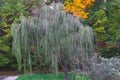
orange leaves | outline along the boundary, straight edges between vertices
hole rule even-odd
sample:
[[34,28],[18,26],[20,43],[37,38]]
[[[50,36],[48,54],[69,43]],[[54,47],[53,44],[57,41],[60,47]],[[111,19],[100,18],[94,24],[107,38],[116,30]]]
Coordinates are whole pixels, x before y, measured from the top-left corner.
[[72,16],[80,17],[84,19],[88,18],[88,13],[85,11],[91,6],[92,6],[95,1],[96,0],[73,0],[73,2],[67,1],[65,1],[65,6],[64,4],[63,10],[66,12],[72,13],[74,15]]

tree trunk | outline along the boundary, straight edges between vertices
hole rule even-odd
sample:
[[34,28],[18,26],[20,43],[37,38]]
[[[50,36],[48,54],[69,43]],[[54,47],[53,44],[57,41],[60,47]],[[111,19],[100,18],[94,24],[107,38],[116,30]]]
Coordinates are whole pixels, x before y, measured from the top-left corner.
[[64,80],[69,80],[67,67],[66,61],[64,65],[60,60],[60,64],[62,67],[64,72],[65,78]]
[[65,76],[65,80],[69,80],[68,73],[66,69],[64,72]]

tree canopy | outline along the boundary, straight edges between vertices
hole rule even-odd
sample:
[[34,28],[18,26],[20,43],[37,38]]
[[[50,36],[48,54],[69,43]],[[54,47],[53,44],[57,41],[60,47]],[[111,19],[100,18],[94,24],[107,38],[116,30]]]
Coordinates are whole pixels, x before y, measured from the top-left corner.
[[75,16],[80,17],[84,19],[88,18],[88,14],[89,14],[87,11],[87,9],[91,7],[95,1],[96,0],[74,0],[72,1],[66,0],[64,4],[63,10],[66,12],[70,12],[69,13],[73,14],[73,16]]

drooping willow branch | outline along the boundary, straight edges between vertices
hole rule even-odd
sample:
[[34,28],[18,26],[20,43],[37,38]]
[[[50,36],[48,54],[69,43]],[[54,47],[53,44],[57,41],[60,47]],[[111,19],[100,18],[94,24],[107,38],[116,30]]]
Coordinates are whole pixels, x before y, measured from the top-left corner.
[[29,67],[29,70],[31,73],[33,65],[43,63],[41,59],[45,58],[46,63],[50,63],[52,65],[50,65],[52,70],[57,73],[58,72],[58,68],[59,62],[63,68],[63,69],[67,69],[68,65],[72,68],[71,69],[75,68],[75,65],[77,65],[78,70],[82,64],[83,68],[85,68],[82,70],[88,70],[87,61],[86,63],[80,64],[80,62],[84,62],[89,60],[94,54],[94,50],[92,30],[90,27],[84,27],[82,23],[80,22],[78,18],[76,18],[69,14],[67,14],[63,11],[59,10],[61,9],[57,7],[54,7],[54,9],[50,9],[48,6],[44,6],[40,11],[40,16],[38,17],[34,17],[27,19],[24,17],[21,18],[21,22],[19,24],[15,23],[12,26],[11,30],[13,38],[13,53],[15,54],[18,64],[18,70],[20,70],[24,69],[25,72]]

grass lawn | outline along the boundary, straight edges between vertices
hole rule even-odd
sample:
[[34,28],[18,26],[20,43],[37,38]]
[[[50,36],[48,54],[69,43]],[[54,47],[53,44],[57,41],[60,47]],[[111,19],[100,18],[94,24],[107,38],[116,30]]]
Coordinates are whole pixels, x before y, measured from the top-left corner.
[[[64,74],[63,73],[59,73],[57,77],[55,74],[38,74],[26,75],[22,75],[18,78],[15,80],[64,80]],[[84,75],[78,76],[80,77],[73,75],[75,74],[69,74],[69,79],[71,80],[90,80],[88,76]],[[76,78],[77,79],[75,79],[75,78]]]

